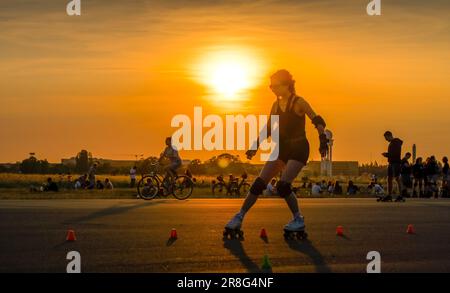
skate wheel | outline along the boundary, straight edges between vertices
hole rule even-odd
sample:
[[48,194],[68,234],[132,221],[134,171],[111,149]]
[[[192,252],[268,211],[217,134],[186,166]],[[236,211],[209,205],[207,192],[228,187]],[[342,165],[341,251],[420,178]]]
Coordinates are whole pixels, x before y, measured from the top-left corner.
[[294,233],[289,231],[285,231],[284,234],[284,238],[288,240],[290,240],[294,239]]
[[225,239],[233,239],[235,238],[235,234],[234,231],[226,228],[223,233],[224,240]]

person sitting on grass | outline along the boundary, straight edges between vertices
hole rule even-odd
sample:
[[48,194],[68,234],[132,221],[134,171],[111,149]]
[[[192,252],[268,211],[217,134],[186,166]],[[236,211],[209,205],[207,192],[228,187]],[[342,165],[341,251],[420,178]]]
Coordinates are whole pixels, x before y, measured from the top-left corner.
[[266,190],[264,192],[265,195],[270,196],[276,195],[276,179],[272,179],[270,183],[267,186]]
[[340,186],[339,181],[336,181],[334,185],[333,192],[333,194],[337,195],[341,195],[343,192],[341,185]]
[[330,195],[334,193],[334,187],[332,182],[330,181],[329,180],[327,187],[327,191],[329,195],[330,193]]
[[357,191],[358,193],[359,188],[354,184],[352,180],[351,179],[348,183],[347,191],[347,195],[356,195]]
[[43,191],[45,192],[49,191],[58,192],[58,190],[59,190],[57,185],[56,182],[52,181],[52,178],[48,177],[50,178],[47,178],[47,183],[43,185]]
[[96,189],[100,189],[101,190],[105,188],[105,187],[101,180],[97,180],[96,183]]
[[322,191],[320,184],[321,183],[314,183],[311,188],[311,194],[314,195],[320,195]]
[[374,184],[373,189],[373,193],[376,195],[384,195],[385,193],[384,189],[383,188],[380,184]]
[[87,182],[86,177],[87,179],[87,174],[85,174],[81,176],[77,179],[76,180],[74,186],[75,189],[85,189],[87,186]]
[[325,192],[328,191],[328,187],[325,180],[322,180],[320,184],[321,192]]
[[112,182],[107,178],[105,180],[105,189],[109,189],[110,190],[114,189]]

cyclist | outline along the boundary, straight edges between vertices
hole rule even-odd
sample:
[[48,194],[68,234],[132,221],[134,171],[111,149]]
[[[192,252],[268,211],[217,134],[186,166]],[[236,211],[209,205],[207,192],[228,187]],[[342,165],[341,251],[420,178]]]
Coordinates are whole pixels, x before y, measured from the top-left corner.
[[167,158],[170,162],[168,166],[164,167],[164,170],[166,174],[164,180],[165,182],[168,178],[170,181],[168,182],[173,182],[173,180],[177,175],[177,174],[176,170],[181,166],[182,162],[178,152],[174,146],[172,144],[172,139],[171,137],[167,137],[165,141],[166,147],[162,153],[161,154],[159,160],[160,162],[163,158]]

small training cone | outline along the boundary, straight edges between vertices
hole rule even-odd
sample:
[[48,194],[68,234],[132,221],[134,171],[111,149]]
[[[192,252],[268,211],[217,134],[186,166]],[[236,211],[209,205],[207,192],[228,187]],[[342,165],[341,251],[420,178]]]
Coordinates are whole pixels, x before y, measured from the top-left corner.
[[267,234],[266,230],[263,228],[262,227],[260,234],[260,238],[267,238],[268,237]]
[[344,230],[342,226],[337,226],[336,231],[336,235],[339,236],[343,236],[344,234]]
[[415,232],[414,228],[412,224],[409,224],[407,227],[407,231],[405,231],[409,234],[415,234]]
[[171,239],[176,239],[177,237],[177,232],[175,228],[174,227],[171,231],[170,236]]
[[75,233],[74,230],[68,230],[67,232],[66,241],[75,241],[76,239]]
[[261,268],[262,266],[262,269],[271,269],[272,266],[271,265],[269,258],[267,254],[265,254],[263,258],[262,264]]

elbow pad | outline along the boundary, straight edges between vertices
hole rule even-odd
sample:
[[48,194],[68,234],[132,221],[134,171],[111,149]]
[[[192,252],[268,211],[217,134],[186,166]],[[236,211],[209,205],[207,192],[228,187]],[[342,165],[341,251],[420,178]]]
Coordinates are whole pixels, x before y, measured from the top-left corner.
[[322,125],[324,129],[326,126],[326,124],[323,118],[319,115],[315,116],[312,120],[313,125],[314,124],[317,129],[318,125]]

